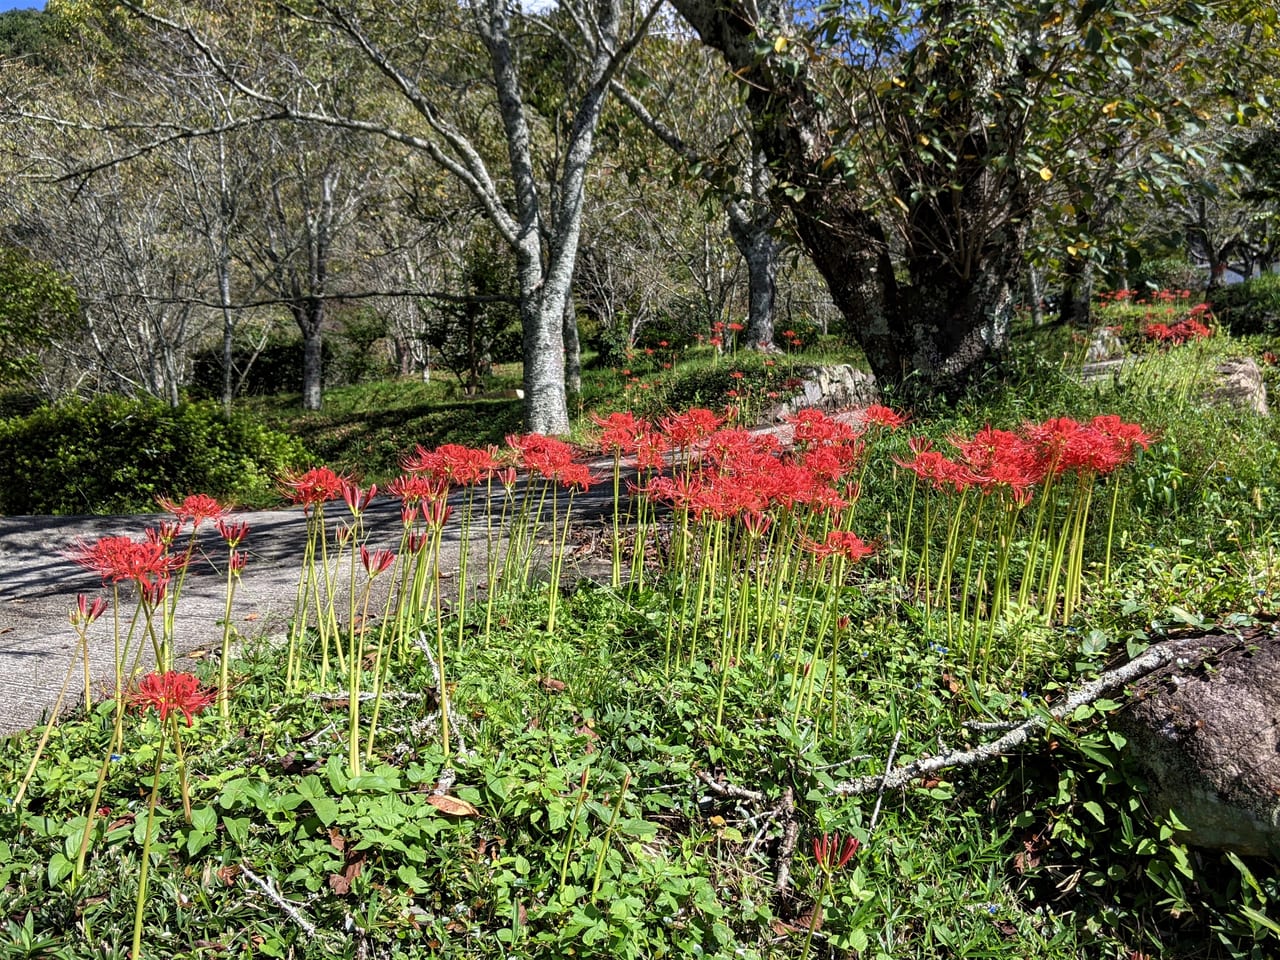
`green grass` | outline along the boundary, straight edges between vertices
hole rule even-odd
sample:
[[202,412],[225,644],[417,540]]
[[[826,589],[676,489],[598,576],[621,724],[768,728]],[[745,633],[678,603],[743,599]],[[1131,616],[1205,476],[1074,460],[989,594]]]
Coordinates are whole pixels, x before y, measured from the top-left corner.
[[[726,660],[720,627],[775,587],[744,570],[696,629],[685,608],[697,576],[618,589],[587,578],[565,588],[554,630],[547,630],[548,588],[500,595],[493,610],[442,611],[457,742],[442,754],[434,658],[414,643],[393,670],[372,764],[355,780],[346,772],[345,703],[309,668],[300,692],[286,692],[282,649],[253,643],[232,667],[232,722],[205,715],[186,736],[195,816],[184,822],[173,765],[164,765],[144,941],[146,956],[660,957],[799,957],[821,887],[811,841],[827,831],[856,835],[864,846],[831,887],[811,957],[1258,958],[1276,954],[1280,876],[1273,862],[1248,863],[1180,846],[1167,818],[1143,809],[1143,781],[1107,730],[1106,708],[1084,712],[1018,754],[887,792],[875,821],[876,793],[846,797],[835,785],[897,762],[979,742],[969,720],[1019,722],[1075,684],[1188,623],[1280,615],[1280,424],[1202,403],[1185,372],[1255,344],[1220,340],[1148,355],[1117,383],[1080,384],[1037,332],[1003,370],[946,411],[918,410],[911,426],[885,439],[867,468],[853,524],[881,548],[829,594],[802,584],[783,610],[801,644],[813,644],[822,603],[848,619],[830,687],[824,653],[803,672],[821,681],[818,712],[797,711],[788,659],[746,652]],[[891,458],[908,455],[907,436],[928,436],[943,450],[949,436],[1063,415],[1084,418],[1114,412],[1160,435],[1119,477],[1119,521],[1111,583],[1099,576],[1106,510],[1087,527],[1085,597],[1066,627],[1027,613],[1000,618],[991,636],[997,655],[1023,650],[986,675],[970,670],[942,615],[896,579],[908,486]],[[0,956],[87,958],[126,954],[158,724],[129,714],[83,878],[69,872],[114,715],[108,702],[57,725],[24,804],[0,808]],[[448,399],[440,385],[387,384],[331,392],[323,415],[268,414],[276,425],[291,424],[331,464],[376,479],[398,472],[398,457],[415,443],[492,440],[507,401]],[[682,366],[587,371],[589,408],[620,409],[643,392],[712,402],[730,388],[764,392],[778,372],[755,357],[717,358],[696,354]],[[0,743],[0,795],[13,797],[40,730]],[[697,640],[700,651],[673,666],[670,650]]]

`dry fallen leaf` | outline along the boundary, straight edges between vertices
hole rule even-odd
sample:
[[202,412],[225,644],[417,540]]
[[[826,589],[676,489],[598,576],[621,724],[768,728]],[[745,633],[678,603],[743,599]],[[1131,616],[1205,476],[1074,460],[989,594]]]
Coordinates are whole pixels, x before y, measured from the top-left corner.
[[429,803],[446,815],[462,817],[471,817],[480,815],[478,809],[468,802],[455,797],[439,794],[433,794],[427,798]]
[[540,679],[539,683],[545,689],[555,692],[562,692],[568,687],[563,681],[550,677],[545,677]]

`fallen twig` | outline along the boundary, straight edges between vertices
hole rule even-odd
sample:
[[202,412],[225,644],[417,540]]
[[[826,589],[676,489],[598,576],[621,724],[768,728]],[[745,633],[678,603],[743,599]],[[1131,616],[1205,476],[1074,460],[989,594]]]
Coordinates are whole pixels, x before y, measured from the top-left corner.
[[1092,681],[1078,688],[1045,714],[1032,717],[1014,727],[1001,737],[973,749],[964,751],[944,750],[936,756],[920,758],[884,774],[861,777],[836,785],[834,792],[839,795],[857,795],[873,791],[902,787],[923,776],[951,768],[973,766],[1006,754],[1022,746],[1032,737],[1082,706],[1090,704],[1110,692],[1174,662],[1199,645],[1199,639],[1191,641],[1172,641],[1154,646],[1138,657],[1120,667],[1105,672]]
[[264,879],[256,874],[247,864],[241,863],[241,872],[252,881],[294,922],[309,936],[313,937],[317,936],[317,928],[311,923],[287,900],[277,891],[269,878]]

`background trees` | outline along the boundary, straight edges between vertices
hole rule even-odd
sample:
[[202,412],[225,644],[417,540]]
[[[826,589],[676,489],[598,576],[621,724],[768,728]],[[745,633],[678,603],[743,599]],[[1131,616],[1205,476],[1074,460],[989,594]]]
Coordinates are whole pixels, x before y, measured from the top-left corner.
[[[385,4],[332,0],[273,6],[237,1],[101,5],[82,0],[51,0],[51,13],[0,25],[0,78],[12,134],[0,190],[6,242],[72,278],[81,324],[57,343],[78,373],[50,390],[94,383],[176,399],[189,379],[191,350],[219,350],[224,408],[244,376],[243,321],[260,331],[292,323],[303,342],[300,382],[306,407],[321,403],[323,337],[342,328],[347,299],[376,311],[360,323],[362,343],[383,336],[403,373],[422,367],[428,351],[467,342],[509,298],[519,309],[527,424],[553,433],[568,429],[567,379],[580,315],[604,351],[631,346],[644,332],[747,318],[746,342],[769,342],[775,311],[798,297],[779,255],[793,237],[806,251],[882,385],[946,393],[999,357],[1028,262],[1061,294],[1063,319],[1086,321],[1092,276],[1169,245],[1246,267],[1275,255],[1267,136],[1241,132],[1260,115],[1274,13],[1219,0],[1192,9],[1174,0],[1144,0],[1065,11],[1020,0],[920,0],[877,8],[673,0],[690,27],[669,19],[647,37],[658,8],[620,0],[571,0],[532,14],[505,0]],[[484,335],[463,352],[470,372],[485,361]],[[500,247],[468,240],[480,218]]]
[[[774,170],[774,198],[792,209],[802,239],[881,384],[950,389],[1003,349],[1029,223],[1045,185],[1095,161],[1089,151],[1056,151],[1080,128],[1124,123],[1123,135],[1145,146],[1146,157],[1176,157],[1179,141],[1220,106],[1221,85],[1190,92],[1178,74],[1222,59],[1221,34],[1205,27],[1241,13],[1232,3],[1211,3],[1189,10],[1176,3],[1151,2],[1124,8],[1091,4],[1071,11],[1008,0],[931,0],[849,10],[843,7],[795,10],[776,0],[751,5],[734,0],[672,0],[674,5],[742,82],[756,137]],[[1114,103],[1108,77],[1138,73],[1154,83]],[[1077,235],[1090,231],[1091,199],[1082,192],[1072,205]],[[1255,51],[1232,45],[1232,67],[1245,73]]]

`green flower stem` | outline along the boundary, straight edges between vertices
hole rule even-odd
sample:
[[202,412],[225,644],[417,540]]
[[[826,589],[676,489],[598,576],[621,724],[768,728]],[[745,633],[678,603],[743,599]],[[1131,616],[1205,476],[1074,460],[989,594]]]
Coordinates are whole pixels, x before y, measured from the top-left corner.
[[152,785],[148,805],[148,809],[141,860],[139,883],[135,910],[131,959],[138,960],[141,956],[141,943],[144,907],[149,876],[149,855],[155,817],[162,760],[164,755],[165,738],[161,736],[157,752]]

